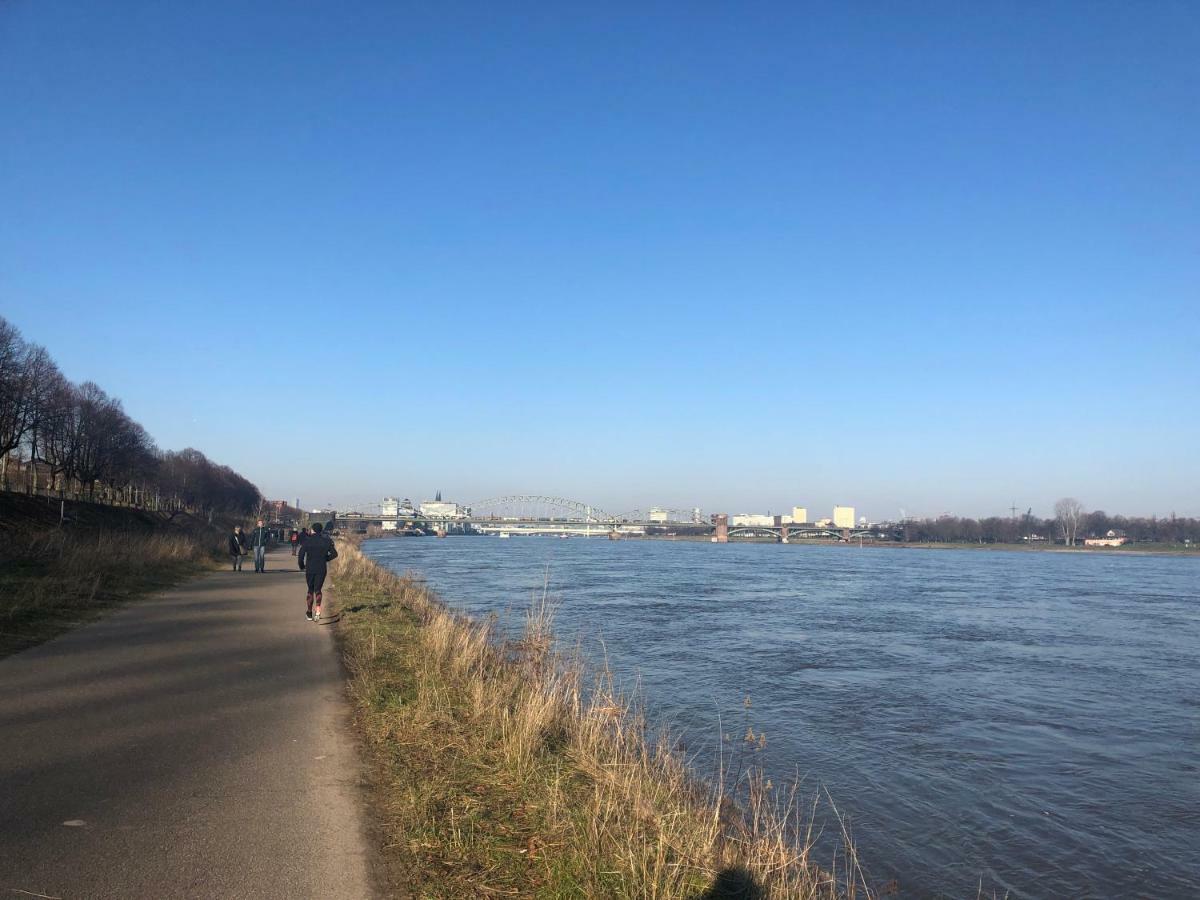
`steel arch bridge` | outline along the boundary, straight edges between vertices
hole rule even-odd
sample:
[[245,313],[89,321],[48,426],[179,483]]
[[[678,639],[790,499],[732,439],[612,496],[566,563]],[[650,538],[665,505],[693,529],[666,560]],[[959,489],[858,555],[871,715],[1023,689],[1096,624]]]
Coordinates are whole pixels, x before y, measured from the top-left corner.
[[616,518],[596,507],[577,501],[565,498],[540,495],[511,495],[486,499],[469,504],[472,518],[481,518],[566,521],[593,523],[614,523]]
[[[789,535],[796,538],[828,538],[840,540],[846,540],[854,538],[873,538],[878,536],[869,529],[841,530],[830,528],[787,526]],[[728,529],[727,534],[729,538],[773,538],[777,540],[781,538],[783,529],[779,526],[733,526]]]

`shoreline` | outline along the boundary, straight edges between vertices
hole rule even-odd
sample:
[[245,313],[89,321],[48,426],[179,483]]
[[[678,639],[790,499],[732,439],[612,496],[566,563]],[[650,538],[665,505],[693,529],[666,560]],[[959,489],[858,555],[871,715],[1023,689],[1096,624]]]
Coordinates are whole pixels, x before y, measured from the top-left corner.
[[[937,550],[980,551],[989,551],[1023,553],[1048,553],[1072,555],[1139,556],[1162,557],[1200,557],[1200,548],[1160,549],[1136,549],[1068,547],[1055,546],[1051,547],[1043,547],[1014,544],[972,544],[897,542],[864,542],[863,548]],[[843,546],[856,546],[851,543]]]
[[[1127,549],[1104,547],[1029,546],[1025,544],[916,542],[865,540],[860,544],[853,540],[848,542],[823,539],[794,539],[785,546],[808,547],[840,547],[858,549],[906,549],[960,551],[989,551],[1023,553],[1051,553],[1073,555],[1139,556],[1148,557],[1200,557],[1200,547],[1186,547],[1178,545],[1156,545]],[[652,541],[661,542],[712,543],[710,535],[645,535],[629,536],[623,535],[619,540],[633,542]],[[732,539],[729,544],[752,544],[779,545],[780,541],[767,539]],[[548,535],[514,535],[521,538],[558,539]],[[571,538],[583,540],[604,540],[599,536],[590,538]],[[386,538],[391,535],[383,534],[368,539]],[[485,535],[467,535],[477,537],[488,537]]]
[[769,895],[784,900],[834,900],[873,895],[848,835],[829,861],[818,860],[804,816],[815,813],[804,798],[772,784],[752,762],[762,740],[749,735],[724,749],[718,781],[710,782],[694,769],[686,750],[655,730],[638,702],[615,687],[611,672],[586,669],[578,657],[554,650],[552,602],[534,599],[522,637],[503,638],[491,618],[477,619],[451,610],[423,583],[395,573],[363,555],[356,541],[343,538],[331,569],[331,598],[356,726],[370,771],[367,784],[389,880],[395,892],[447,898],[473,895],[481,889],[504,895],[642,897],[681,900]]

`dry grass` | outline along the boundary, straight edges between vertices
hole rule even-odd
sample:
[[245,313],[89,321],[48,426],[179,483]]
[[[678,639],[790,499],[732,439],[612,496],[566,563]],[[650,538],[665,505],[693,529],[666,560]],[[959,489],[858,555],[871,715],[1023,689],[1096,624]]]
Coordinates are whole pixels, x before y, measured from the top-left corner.
[[216,542],[212,534],[180,533],[148,534],[118,531],[81,532],[24,529],[0,531],[0,658],[43,641],[99,614],[102,610],[136,596],[167,587],[196,572],[213,567],[212,547]]
[[382,820],[398,892],[423,897],[623,897],[700,900],[719,897],[840,898],[868,896],[848,842],[839,857],[819,867],[812,858],[811,810],[802,810],[795,791],[780,793],[747,760],[746,747],[761,742],[751,730],[739,749],[729,753],[713,786],[698,780],[673,742],[652,733],[640,708],[616,690],[608,673],[588,677],[578,659],[555,655],[551,633],[553,610],[544,597],[531,608],[522,640],[503,640],[492,621],[481,622],[450,612],[424,585],[385,571],[344,541],[333,567],[333,595],[342,617],[339,631],[360,723],[371,747]]

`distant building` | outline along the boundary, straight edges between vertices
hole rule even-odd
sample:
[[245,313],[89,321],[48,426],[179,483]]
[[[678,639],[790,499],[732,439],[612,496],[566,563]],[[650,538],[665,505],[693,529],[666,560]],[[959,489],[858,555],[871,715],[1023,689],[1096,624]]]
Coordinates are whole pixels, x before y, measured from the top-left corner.
[[337,517],[336,510],[330,509],[313,509],[307,518],[309,523],[321,522],[323,526],[328,527],[334,522]]
[[695,507],[692,511],[692,515],[691,520],[692,524],[702,524],[702,515],[700,507]]
[[663,509],[656,507],[652,507],[648,512],[648,519],[650,522],[663,523],[670,521],[670,514],[668,510]]
[[381,514],[385,519],[381,526],[383,530],[395,530],[399,527],[397,521],[393,518],[389,522],[386,517],[397,517],[399,514],[400,501],[396,498],[392,497],[384,497],[381,506]]
[[1119,547],[1130,541],[1121,531],[1109,530],[1104,537],[1092,538],[1087,538],[1083,541],[1085,546],[1109,547]]
[[854,507],[846,506],[835,506],[833,510],[833,523],[836,528],[854,528],[856,523],[855,520],[855,511]]
[[821,528],[828,528],[833,525],[833,521],[828,518],[819,519],[814,523],[816,527]]
[[795,506],[793,509],[791,517],[793,523],[802,524],[809,522],[807,508]]
[[436,518],[457,518],[467,515],[464,509],[454,502],[437,499],[422,501],[419,508],[421,515]]
[[770,515],[756,514],[738,514],[731,517],[729,523],[731,527],[770,527],[775,524],[774,517]]

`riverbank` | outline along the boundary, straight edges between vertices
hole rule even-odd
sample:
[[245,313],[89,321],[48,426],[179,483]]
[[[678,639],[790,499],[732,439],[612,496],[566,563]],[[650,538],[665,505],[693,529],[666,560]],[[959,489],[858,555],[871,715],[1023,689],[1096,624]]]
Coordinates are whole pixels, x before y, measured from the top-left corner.
[[341,541],[331,581],[357,725],[367,747],[378,821],[397,887],[423,897],[481,896],[711,898],[733,897],[824,898],[866,896],[851,849],[840,860],[813,860],[796,796],[781,795],[744,760],[762,740],[752,733],[732,736],[729,769],[711,787],[694,777],[684,753],[667,740],[657,740],[635,702],[617,692],[605,672],[589,679],[579,660],[556,655],[550,630],[553,610],[544,598],[533,605],[521,640],[500,640],[494,620],[476,621],[451,612],[422,583],[395,575],[365,558],[354,543]]
[[[1200,546],[1177,544],[1129,544],[1119,547],[1090,547],[1016,543],[911,542],[864,539],[861,543],[856,539],[845,542],[838,540],[793,538],[787,546],[806,547],[833,547],[944,550],[1055,553],[1086,555],[1156,556],[1178,557],[1183,556],[1200,556]],[[646,535],[626,537],[622,540],[634,540],[699,543],[712,543],[711,536],[677,535]],[[780,542],[770,538],[739,538],[730,542],[772,544]]]
[[1069,547],[1056,545],[1046,546],[1019,544],[922,543],[914,542],[867,542],[863,546],[901,549],[951,550],[1019,552],[1068,554],[1078,555],[1157,556],[1161,557],[1200,556],[1200,547],[1191,547],[1183,545],[1128,545],[1121,547]]
[[6,599],[0,611],[0,658],[40,643],[94,618],[109,608],[172,586],[196,574],[217,567],[223,529],[185,514],[169,517],[147,512],[73,501],[64,503],[13,493],[0,493],[0,595]]

